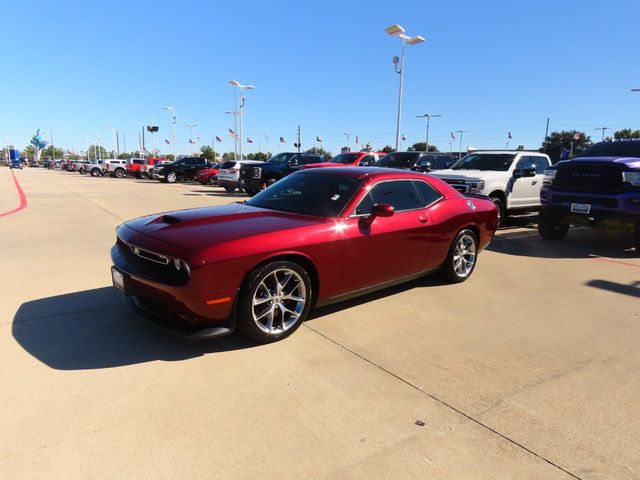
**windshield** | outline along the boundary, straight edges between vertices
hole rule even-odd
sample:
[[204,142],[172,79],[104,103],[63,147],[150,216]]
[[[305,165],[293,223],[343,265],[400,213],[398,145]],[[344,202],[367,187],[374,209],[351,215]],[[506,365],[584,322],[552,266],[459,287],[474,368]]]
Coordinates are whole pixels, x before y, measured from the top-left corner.
[[282,163],[287,161],[291,158],[297,154],[294,153],[281,153],[274,156],[267,160],[267,163]]
[[336,175],[315,172],[311,171],[290,175],[277,182],[246,202],[247,205],[272,210],[330,218],[338,217],[349,201],[357,191],[361,182],[352,178]]
[[454,170],[480,170],[503,171],[508,171],[515,157],[515,154],[490,154],[468,154],[451,167]]
[[640,141],[616,141],[614,142],[600,142],[593,145],[584,151],[579,157],[640,157]]
[[220,169],[230,169],[234,167],[235,167],[236,163],[235,161],[227,161],[221,164]]
[[360,154],[358,153],[347,153],[343,154],[340,154],[330,160],[330,163],[347,164],[353,163]]
[[416,160],[419,156],[419,153],[409,152],[398,152],[394,153],[391,153],[379,159],[375,165],[380,167],[395,168],[406,169],[411,168]]

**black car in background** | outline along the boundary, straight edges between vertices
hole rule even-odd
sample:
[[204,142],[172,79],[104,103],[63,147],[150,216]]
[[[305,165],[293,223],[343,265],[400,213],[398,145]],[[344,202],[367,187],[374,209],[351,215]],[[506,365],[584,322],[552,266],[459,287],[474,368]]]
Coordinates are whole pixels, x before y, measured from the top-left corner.
[[394,168],[417,171],[426,173],[432,170],[438,170],[450,168],[455,162],[452,156],[446,153],[413,151],[406,152],[393,152],[383,157],[376,162],[375,166],[389,168]]
[[154,167],[153,174],[154,179],[169,183],[174,183],[177,181],[194,180],[197,171],[209,167],[210,164],[205,157],[183,157],[173,162],[158,165]]

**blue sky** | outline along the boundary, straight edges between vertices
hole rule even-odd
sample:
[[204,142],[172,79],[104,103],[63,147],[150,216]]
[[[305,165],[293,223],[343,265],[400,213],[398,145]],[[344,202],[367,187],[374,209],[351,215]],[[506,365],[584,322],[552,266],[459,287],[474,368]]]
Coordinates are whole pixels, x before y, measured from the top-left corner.
[[[400,40],[386,36],[383,28],[398,22],[411,34],[421,34],[428,42],[407,48],[402,132],[408,137],[405,146],[424,139],[424,121],[415,117],[423,113],[443,114],[431,123],[430,143],[448,151],[451,131],[466,129],[462,147],[503,148],[509,131],[513,134],[512,144],[536,149],[542,141],[548,116],[551,130],[578,128],[599,139],[597,127],[640,128],[640,93],[631,94],[629,88],[640,87],[640,67],[635,54],[640,38],[640,1],[439,1],[274,1],[212,2],[185,0],[178,2],[5,1],[0,11],[3,27],[0,61],[4,68],[0,86],[0,135],[23,148],[37,129],[53,130],[55,143],[78,151],[85,148],[85,135],[94,140],[98,133],[104,145],[111,150],[111,124],[126,138],[128,150],[132,150],[141,127],[153,119],[160,128],[157,144],[171,138],[170,115],[161,108],[169,104],[177,108],[179,152],[189,153],[187,122],[199,124],[193,133],[209,144],[216,134],[224,139],[216,150],[233,150],[227,129],[233,126],[231,116],[222,112],[233,110],[234,92],[228,81],[234,79],[257,86],[246,94],[245,136],[255,139],[244,151],[265,150],[267,134],[271,152],[292,149],[296,127],[301,124],[303,148],[311,148],[317,135],[324,139],[323,146],[335,154],[346,141],[345,132],[357,134],[361,142],[371,142],[375,148],[394,144],[398,81],[390,59],[400,51]],[[285,136],[288,146],[277,145],[278,136]]]

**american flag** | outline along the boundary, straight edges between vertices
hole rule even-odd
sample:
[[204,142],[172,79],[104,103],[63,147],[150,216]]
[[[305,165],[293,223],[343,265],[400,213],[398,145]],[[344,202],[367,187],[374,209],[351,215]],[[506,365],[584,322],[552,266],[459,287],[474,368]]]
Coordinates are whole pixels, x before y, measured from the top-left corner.
[[236,132],[235,132],[231,129],[229,127],[228,132],[229,130],[229,135],[233,137],[237,136],[236,135]]
[[452,132],[450,133],[451,137],[452,140],[456,140],[456,136],[455,136],[454,132]]
[[403,133],[401,137],[402,141],[406,141],[407,139],[406,135],[404,134]]
[[172,143],[167,139],[166,139],[163,141],[167,144],[168,144]]
[[187,141],[191,144],[195,144],[195,141],[193,139],[189,139],[189,141]]
[[322,141],[323,141],[321,137],[317,136],[316,138],[316,142],[322,143]]
[[215,137],[215,138],[217,142],[222,142],[223,140],[218,136]]
[[249,137],[247,137],[247,143],[253,143],[253,140]]
[[280,143],[287,143],[285,139],[283,138],[285,137],[280,137],[279,139]]
[[512,135],[511,132],[508,132],[508,139],[512,139]]

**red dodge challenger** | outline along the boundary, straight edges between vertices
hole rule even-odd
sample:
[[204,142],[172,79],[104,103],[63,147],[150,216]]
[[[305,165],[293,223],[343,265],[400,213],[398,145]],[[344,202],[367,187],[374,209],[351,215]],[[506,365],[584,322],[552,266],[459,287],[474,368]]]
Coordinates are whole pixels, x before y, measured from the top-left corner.
[[151,215],[126,222],[117,228],[117,241],[111,251],[113,282],[134,309],[157,324],[190,338],[197,339],[221,336],[238,329],[258,341],[271,342],[285,338],[300,326],[312,307],[333,303],[407,281],[437,270],[452,283],[465,281],[473,272],[479,252],[489,244],[497,228],[497,213],[492,201],[483,197],[466,197],[439,179],[415,172],[390,169],[345,167],[302,170],[286,177],[245,202]]

